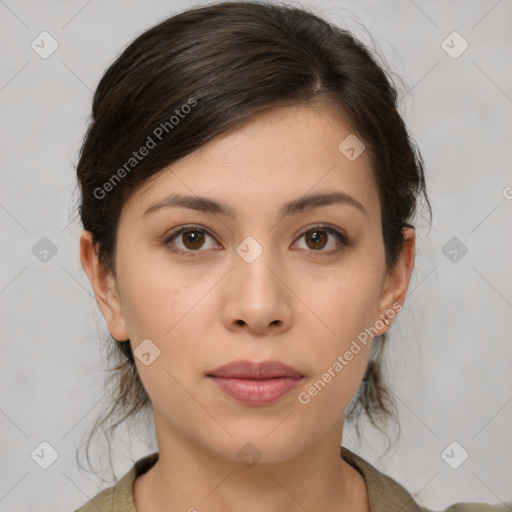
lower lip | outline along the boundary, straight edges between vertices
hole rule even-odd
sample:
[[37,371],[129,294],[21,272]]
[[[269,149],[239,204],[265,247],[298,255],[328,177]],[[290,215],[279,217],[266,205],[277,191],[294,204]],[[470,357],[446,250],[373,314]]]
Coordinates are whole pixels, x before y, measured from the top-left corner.
[[277,401],[286,395],[300,383],[302,379],[298,379],[286,377],[279,377],[268,379],[255,379],[227,378],[210,376],[209,378],[224,392],[230,396],[243,403],[249,405],[268,405]]

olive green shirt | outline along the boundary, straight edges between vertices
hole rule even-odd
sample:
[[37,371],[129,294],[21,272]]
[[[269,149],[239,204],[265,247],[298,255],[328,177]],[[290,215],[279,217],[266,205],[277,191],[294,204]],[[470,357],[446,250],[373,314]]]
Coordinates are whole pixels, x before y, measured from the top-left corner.
[[[382,473],[364,459],[342,446],[340,450],[340,456],[363,475],[367,485],[371,512],[433,512],[418,505],[413,498],[399,483]],[[126,474],[120,478],[116,485],[102,491],[92,499],[74,512],[136,512],[133,495],[133,485],[136,477],[146,472],[157,462],[159,453],[155,452],[138,460]],[[512,512],[512,503],[497,505],[492,505],[480,503],[457,503],[446,508],[444,512]]]

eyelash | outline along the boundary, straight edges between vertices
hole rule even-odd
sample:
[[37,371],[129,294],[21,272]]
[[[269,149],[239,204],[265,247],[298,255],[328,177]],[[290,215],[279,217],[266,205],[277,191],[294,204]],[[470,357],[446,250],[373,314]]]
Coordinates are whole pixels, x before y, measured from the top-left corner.
[[[316,250],[309,250],[314,256],[331,255],[337,253],[346,248],[352,246],[351,240],[343,233],[327,225],[319,224],[308,228],[299,235],[298,239],[302,238],[303,236],[312,231],[321,230],[329,233],[337,238],[341,245],[342,246],[330,251]],[[167,247],[173,252],[186,257],[195,257],[199,253],[205,251],[199,250],[194,251],[190,250],[185,251],[173,247],[171,243],[174,238],[185,232],[192,231],[197,231],[206,234],[215,239],[208,229],[203,226],[196,224],[188,224],[172,232],[163,240],[163,245]]]

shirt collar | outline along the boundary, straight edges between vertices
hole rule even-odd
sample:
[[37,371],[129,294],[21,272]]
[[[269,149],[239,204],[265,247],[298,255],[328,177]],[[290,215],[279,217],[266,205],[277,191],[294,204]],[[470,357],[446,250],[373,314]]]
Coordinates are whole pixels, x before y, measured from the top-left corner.
[[403,512],[422,512],[422,510],[408,491],[397,482],[380,471],[364,459],[343,446],[340,447],[340,455],[343,459],[357,470],[364,478],[368,489],[370,509],[371,512],[388,512],[392,510]]

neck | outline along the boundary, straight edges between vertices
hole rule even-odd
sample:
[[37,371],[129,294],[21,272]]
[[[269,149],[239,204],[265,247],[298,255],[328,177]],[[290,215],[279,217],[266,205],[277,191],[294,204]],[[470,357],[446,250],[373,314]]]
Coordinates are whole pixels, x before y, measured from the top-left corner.
[[151,469],[136,480],[134,491],[137,512],[173,510],[198,511],[206,508],[211,512],[229,512],[241,510],[248,512],[302,512],[306,510],[332,510],[340,512],[352,510],[369,511],[367,489],[362,476],[340,456],[341,437],[337,428],[329,433],[320,442],[308,447],[288,460],[270,463],[259,462],[250,466],[223,457],[204,446],[197,444],[175,432],[173,436],[164,435],[165,442],[159,441],[159,459]]

